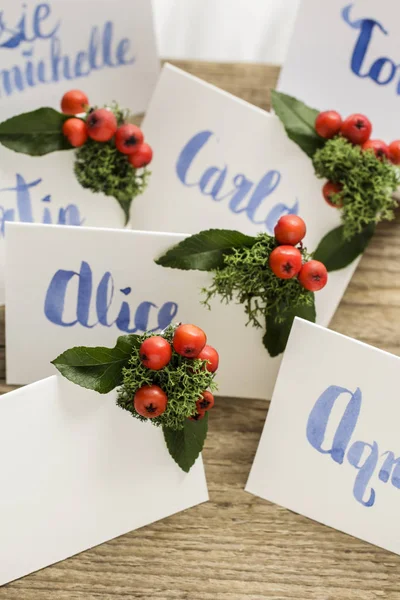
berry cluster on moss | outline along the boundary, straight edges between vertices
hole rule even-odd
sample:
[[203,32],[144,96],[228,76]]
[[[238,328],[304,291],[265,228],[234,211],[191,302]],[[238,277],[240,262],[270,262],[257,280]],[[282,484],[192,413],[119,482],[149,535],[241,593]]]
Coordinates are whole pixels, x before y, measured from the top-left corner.
[[363,151],[360,146],[354,145],[342,137],[338,136],[326,142],[323,148],[318,150],[313,157],[313,164],[317,176],[341,185],[340,200],[343,205],[341,216],[344,228],[344,235],[347,240],[359,233],[369,225],[384,220],[392,220],[397,203],[392,196],[400,182],[399,171],[387,159],[378,160],[374,153],[370,151]]
[[[163,414],[151,420],[152,424],[176,430],[183,429],[188,418],[196,414],[197,410],[196,402],[205,390],[215,391],[217,387],[214,381],[214,374],[206,370],[207,361],[198,359],[186,359],[173,350],[171,359],[167,366],[158,371],[150,370],[142,364],[139,353],[139,347],[144,340],[158,334],[145,334],[139,337],[139,346],[134,350],[129,362],[129,366],[123,369],[123,382],[118,391],[117,402],[118,406],[128,411],[136,418],[142,421],[149,421],[144,417],[138,414],[134,407],[133,401],[135,393],[144,385],[157,385],[164,391],[168,398],[167,408]],[[161,335],[172,344],[175,327],[170,325]]]
[[[222,302],[229,303],[235,299],[238,304],[243,304],[248,319],[248,323],[260,328],[265,326],[265,318],[273,313],[278,323],[285,320],[287,313],[300,306],[311,306],[314,301],[312,293],[308,291],[301,285],[296,277],[289,279],[281,279],[274,274],[269,265],[269,258],[271,253],[277,246],[276,238],[264,233],[258,235],[253,246],[236,249],[233,253],[224,256],[224,267],[213,271],[213,280],[210,288],[202,290],[205,297],[203,302],[208,308],[213,297],[219,296]],[[303,248],[301,252],[304,263],[311,258]]]
[[[103,193],[107,196],[114,197],[120,204],[125,214],[128,221],[130,205],[133,199],[144,192],[147,186],[149,177],[151,173],[148,169],[140,169],[140,173],[130,164],[126,155],[120,153],[116,147],[114,138],[107,142],[99,143],[90,139],[82,146],[76,150],[74,170],[76,178],[82,187],[90,190],[94,193]],[[125,123],[133,122],[133,118],[129,111],[122,109],[114,102],[109,108],[116,116],[118,128]],[[86,117],[98,108],[92,107]]]

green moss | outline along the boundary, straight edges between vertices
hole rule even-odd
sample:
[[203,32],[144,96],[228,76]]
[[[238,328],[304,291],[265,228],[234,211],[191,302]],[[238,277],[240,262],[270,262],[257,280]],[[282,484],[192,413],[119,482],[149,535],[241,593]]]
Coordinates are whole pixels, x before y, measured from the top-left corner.
[[367,227],[370,223],[377,223],[383,220],[390,220],[394,218],[394,209],[397,204],[392,195],[400,183],[399,172],[388,160],[378,160],[372,151],[362,151],[361,147],[353,145],[342,137],[337,137],[326,142],[325,146],[316,152],[313,159],[314,168],[318,177],[327,179],[335,183],[340,183],[343,187],[340,197],[343,203],[343,208],[341,212],[344,229],[344,234],[347,240]]
[[[179,355],[173,350],[172,358],[169,364],[163,369],[159,371],[152,371],[142,365],[139,355],[139,349],[135,349],[129,362],[129,366],[123,369],[123,385],[118,389],[117,405],[128,411],[136,418],[142,421],[149,421],[137,413],[133,405],[133,399],[137,390],[144,385],[158,385],[166,394],[168,398],[167,410],[161,415],[151,420],[152,424],[178,430],[183,429],[187,418],[196,413],[196,402],[200,397],[203,391],[207,389],[215,390],[217,386],[214,381],[214,375],[205,370],[206,361],[195,359],[187,359]],[[169,326],[162,335],[171,342],[175,327]],[[139,337],[141,341],[153,336],[161,334],[145,334]]]
[[[235,250],[233,254],[224,257],[225,266],[221,269],[214,270],[211,288],[202,290],[205,297],[204,304],[208,306],[212,297],[219,296],[222,302],[229,303],[234,299],[238,304],[243,304],[250,323],[256,327],[265,327],[265,317],[275,312],[277,322],[284,320],[287,312],[298,306],[312,305],[314,296],[303,288],[296,277],[289,279],[281,279],[276,276],[269,267],[269,257],[276,244],[275,239],[267,234],[259,234],[255,244],[249,248],[242,248]],[[309,260],[309,255],[302,249],[303,261]]]
[[114,197],[121,203],[130,203],[132,199],[141,194],[145,190],[150,172],[146,169],[139,174],[137,170],[130,165],[126,155],[121,154],[115,147],[113,140],[105,143],[99,143],[89,139],[86,144],[77,150],[74,171],[78,181],[82,187],[89,189],[95,193],[101,192],[108,196]]

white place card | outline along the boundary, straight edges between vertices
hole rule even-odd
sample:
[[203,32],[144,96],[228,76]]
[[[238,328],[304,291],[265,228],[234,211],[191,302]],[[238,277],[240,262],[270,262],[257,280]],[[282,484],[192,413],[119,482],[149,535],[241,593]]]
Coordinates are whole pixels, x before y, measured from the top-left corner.
[[[131,227],[136,230],[181,232],[193,234],[205,229],[220,228],[237,230],[250,235],[266,232],[272,234],[278,218],[288,212],[298,213],[307,223],[305,244],[312,252],[326,233],[341,224],[339,212],[328,206],[321,195],[323,181],[316,179],[310,159],[287,136],[279,120],[274,116],[167,64],[163,71],[143,124],[143,129],[154,149],[154,159],[151,166],[152,175],[146,192],[134,201],[131,212]],[[355,263],[347,268],[331,274],[327,287],[316,295],[318,323],[328,325],[356,267]]]
[[0,12],[0,120],[44,106],[50,106],[59,109],[61,98],[65,92],[71,89],[83,89],[93,104],[98,105],[115,101],[136,113],[145,111],[157,80],[159,69],[151,3],[147,0],[51,0],[24,3],[2,0]]
[[210,311],[201,304],[201,289],[210,285],[211,275],[203,272],[173,270],[156,265],[154,260],[183,239],[184,235],[87,228],[63,227],[47,225],[9,223],[7,227],[6,268],[7,311],[6,316],[7,377],[9,383],[29,383],[53,374],[55,370],[50,361],[72,346],[114,346],[119,335],[162,330],[171,323],[188,322],[202,327],[208,336],[208,343],[216,348],[221,356],[217,378],[220,395],[253,398],[269,398],[280,363],[279,359],[270,359],[262,343],[262,331],[245,326],[247,319],[242,306],[235,304],[227,306],[215,300]]
[[400,358],[339,334],[296,318],[282,363],[266,423],[246,488],[251,493],[334,528],[396,553],[400,553],[400,541],[397,520],[400,492],[400,442],[398,430],[400,407],[396,392],[399,378]]
[[[96,105],[111,104],[114,100],[134,113],[144,112],[157,80],[159,69],[152,18],[151,2],[147,0],[115,0],[108,2],[97,0],[53,0],[45,2],[23,3],[3,0],[0,11],[0,120],[47,105],[59,110],[62,95],[72,88],[79,88],[86,92],[90,102]],[[20,154],[0,146],[0,304],[4,304],[4,222],[9,221],[33,222],[76,225],[124,227],[124,213],[115,199],[83,189],[78,183],[73,172],[73,151],[59,152],[41,157],[32,157]]]
[[[138,421],[115,405],[115,392],[103,396],[76,386],[57,375],[2,396],[0,403],[0,465],[2,480],[0,499],[0,586],[102,543],[208,500],[207,486],[201,456],[187,475],[181,471],[168,453],[161,429]],[[146,460],[134,459],[145,456]]]
[[332,109],[339,111],[345,117],[353,113],[362,113],[367,115],[373,123],[373,139],[381,138],[388,143],[400,137],[400,127],[398,123],[398,113],[400,86],[400,53],[398,41],[400,33],[400,3],[389,0],[332,0],[325,2],[318,0],[301,0],[288,54],[285,61],[279,84],[279,89],[302,100],[309,105],[322,111]]

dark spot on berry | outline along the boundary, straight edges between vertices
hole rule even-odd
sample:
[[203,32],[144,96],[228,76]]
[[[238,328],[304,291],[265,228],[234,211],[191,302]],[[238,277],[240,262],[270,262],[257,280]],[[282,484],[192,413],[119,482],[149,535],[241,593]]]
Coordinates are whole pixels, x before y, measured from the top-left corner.
[[145,407],[147,413],[148,412],[149,414],[153,414],[157,409],[158,408],[151,403]]
[[91,115],[88,120],[88,123],[89,127],[93,127],[94,126],[98,123],[98,119],[95,115]]
[[148,361],[149,359],[147,355],[143,353],[144,354],[140,354],[140,359],[143,361]]
[[127,138],[124,143],[125,146],[130,147],[137,145],[138,141],[136,137],[134,136],[130,136],[132,137]]
[[286,273],[291,273],[291,272],[293,269],[293,265],[289,262],[288,262],[282,265],[283,272],[284,271]]
[[318,282],[321,280],[321,276],[318,274],[313,274],[312,276],[312,280]]
[[201,408],[201,409],[205,410],[209,407],[210,403],[208,400],[204,399],[202,400],[201,400],[199,404]]
[[192,347],[186,347],[184,350],[184,354],[189,356],[194,353],[194,348]]
[[365,125],[364,121],[360,120],[358,120],[355,125],[357,129],[361,130],[362,129],[366,126]]

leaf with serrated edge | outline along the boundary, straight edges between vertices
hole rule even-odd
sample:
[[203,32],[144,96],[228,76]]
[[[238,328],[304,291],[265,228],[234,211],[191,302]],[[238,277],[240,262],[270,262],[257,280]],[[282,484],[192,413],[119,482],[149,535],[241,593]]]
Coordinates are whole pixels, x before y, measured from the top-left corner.
[[277,322],[276,317],[277,313],[275,311],[266,317],[266,332],[263,338],[263,342],[271,357],[275,357],[284,352],[287,344],[293,322],[295,317],[299,317],[315,323],[316,313],[313,294],[311,294],[313,297],[313,304],[292,308],[286,315],[284,322]]
[[272,106],[276,114],[284,125],[288,137],[298,145],[308,156],[312,158],[317,150],[323,147],[326,141],[317,134],[315,130],[315,120],[320,112],[309,107],[304,103],[293,97],[276,91],[271,91]]
[[207,434],[208,428],[208,413],[206,413],[204,419],[197,421],[186,420],[184,430],[175,430],[165,427],[163,429],[164,436],[167,447],[170,454],[175,461],[184,472],[188,473],[202,451]]
[[71,117],[58,112],[51,108],[40,108],[40,109],[27,113],[20,114],[0,123],[0,143],[6,147],[17,152],[33,156],[41,156],[52,152],[64,150],[71,150],[73,148],[63,134],[62,129],[64,122]]
[[237,248],[253,246],[257,238],[245,235],[237,231],[233,230],[210,229],[191,236],[181,242],[167,251],[168,252],[154,262],[159,265],[166,267],[188,270],[193,269],[207,271],[223,267],[224,265],[224,256],[230,253]]
[[315,259],[321,261],[326,267],[329,272],[342,269],[349,265],[359,256],[363,253],[374,233],[375,229],[375,224],[370,224],[360,233],[355,235],[347,241],[343,234],[344,228],[341,226],[329,232],[321,241],[313,255]]
[[116,387],[122,384],[122,368],[127,365],[133,349],[139,345],[138,337],[134,335],[119,336],[115,348],[97,347],[77,347],[69,349],[56,358],[52,363],[65,378],[78,385],[85,388],[90,389],[102,394],[106,394]]

